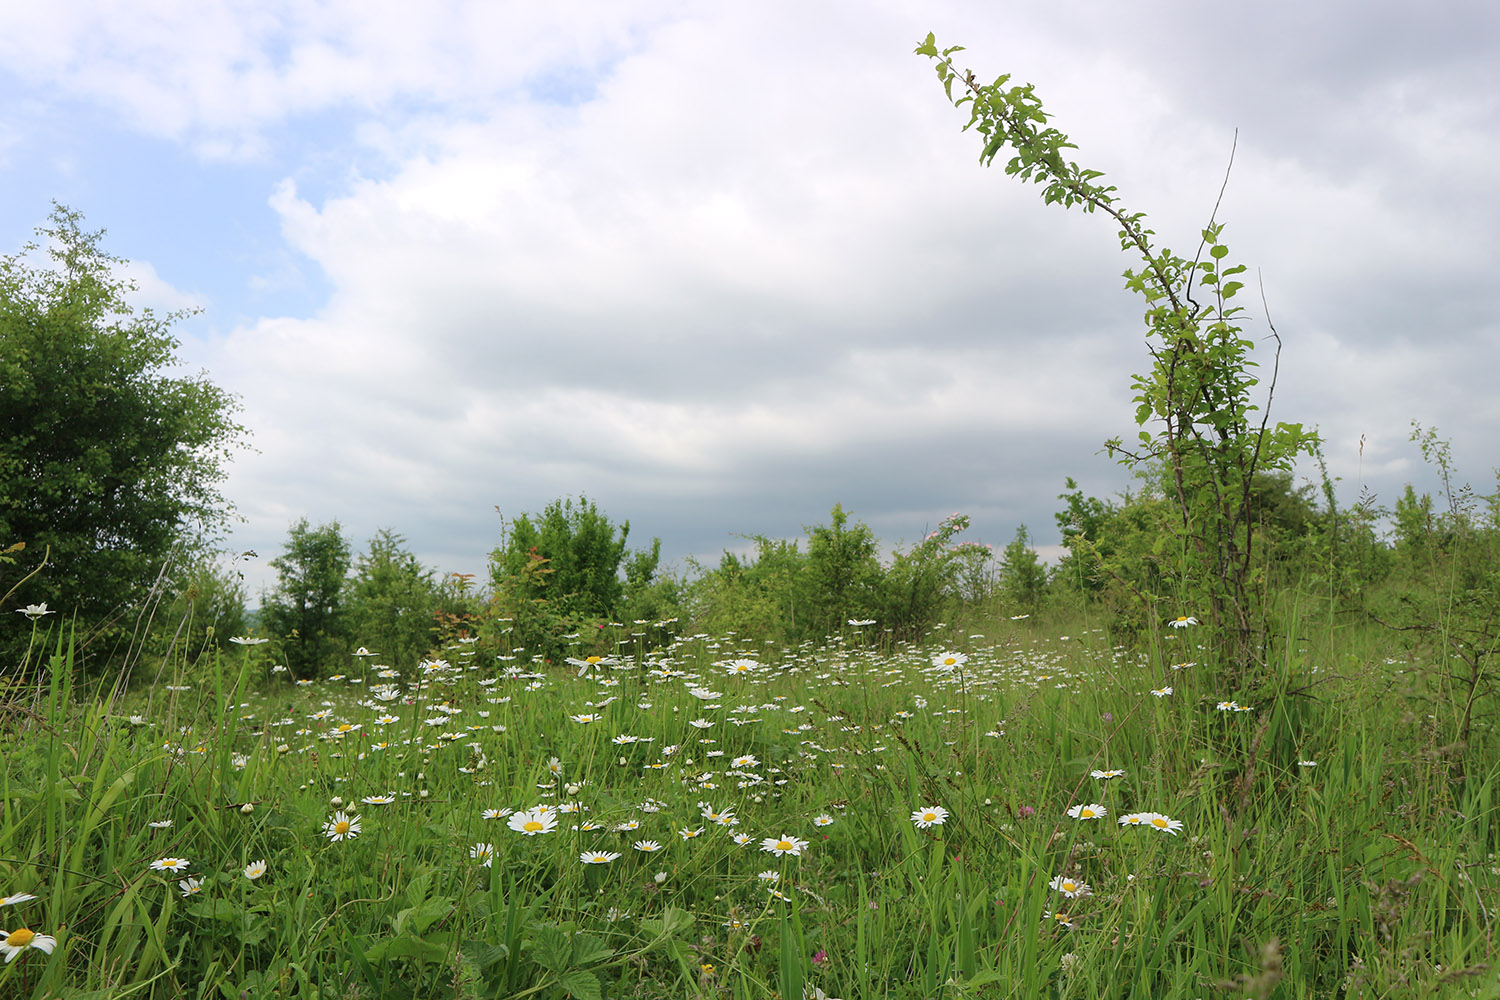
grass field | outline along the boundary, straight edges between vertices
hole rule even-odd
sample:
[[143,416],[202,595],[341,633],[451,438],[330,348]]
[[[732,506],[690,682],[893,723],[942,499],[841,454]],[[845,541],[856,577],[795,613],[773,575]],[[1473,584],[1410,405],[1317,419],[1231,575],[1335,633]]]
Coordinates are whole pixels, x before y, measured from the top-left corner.
[[377,653],[346,674],[305,682],[274,670],[269,648],[252,645],[111,701],[107,683],[75,679],[65,641],[6,702],[0,794],[1,998],[519,997],[1370,997],[1497,996],[1495,764],[1443,741],[1453,711],[1430,672],[1382,653],[1376,637],[1327,636],[1281,644],[1260,694],[1218,689],[1188,624],[1128,650],[1084,625],[1074,635],[1030,619],[935,631],[921,648],[889,645],[871,625],[789,651],[622,626],[609,658],[538,665],[519,652],[455,642],[438,661],[383,665]]

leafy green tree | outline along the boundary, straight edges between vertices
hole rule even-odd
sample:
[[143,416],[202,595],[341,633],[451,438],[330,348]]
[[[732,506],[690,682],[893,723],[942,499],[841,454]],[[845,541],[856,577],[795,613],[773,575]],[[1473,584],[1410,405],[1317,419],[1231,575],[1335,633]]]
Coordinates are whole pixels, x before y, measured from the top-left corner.
[[[0,543],[26,542],[28,555],[50,551],[50,565],[24,585],[14,599],[77,611],[85,622],[97,623],[148,592],[176,545],[203,550],[232,510],[220,491],[225,464],[246,432],[234,419],[238,402],[203,375],[176,374],[178,342],[169,331],[186,313],[135,312],[126,300],[134,286],[116,276],[120,260],[99,248],[103,233],[84,230],[80,214],[58,205],[38,235],[46,240],[51,267],[34,264],[35,243],[0,259]],[[17,642],[24,618],[0,614],[0,651]],[[20,566],[0,564],[0,595],[23,574]]]
[[[1143,214],[1123,209],[1113,187],[1097,183],[1102,174],[1065,159],[1073,144],[1053,126],[1031,85],[1011,86],[1007,74],[986,85],[954,66],[953,57],[962,47],[939,49],[930,33],[915,51],[934,60],[940,81],[954,106],[969,105],[969,124],[982,138],[981,164],[988,165],[1007,147],[1014,153],[1004,166],[1006,174],[1041,186],[1044,202],[1105,214],[1114,221],[1122,248],[1138,257],[1141,266],[1125,271],[1126,287],[1142,295],[1150,370],[1133,378],[1139,435],[1129,448],[1118,438],[1107,443],[1111,453],[1138,470],[1163,465],[1168,473],[1164,494],[1174,515],[1169,529],[1177,544],[1163,548],[1161,567],[1173,575],[1173,601],[1200,609],[1230,674],[1244,674],[1259,658],[1266,635],[1266,610],[1251,582],[1256,530],[1252,496],[1257,473],[1287,471],[1299,456],[1311,453],[1317,438],[1297,424],[1269,424],[1267,412],[1277,369],[1263,407],[1251,398],[1260,381],[1234,298],[1242,287],[1243,264],[1229,265],[1222,224],[1211,214],[1191,259],[1157,246]],[[1279,359],[1280,338],[1267,323]]]
[[242,577],[231,567],[226,567],[221,560],[210,555],[190,555],[174,570],[168,588],[169,598],[156,616],[159,626],[151,640],[157,653],[166,654],[175,649],[182,649],[190,657],[226,648],[231,637],[244,635],[248,630],[247,594]]
[[348,654],[350,634],[346,603],[351,556],[350,546],[336,520],[313,529],[304,516],[290,528],[284,552],[269,564],[279,573],[276,586],[262,598],[261,620],[269,637],[280,639],[287,666],[299,677],[315,676],[324,666]]
[[804,628],[817,637],[840,631],[850,617],[862,617],[878,604],[882,572],[877,556],[877,540],[869,527],[861,522],[851,523],[841,504],[835,504],[830,513],[830,524],[807,528],[808,540],[805,588],[809,598],[805,603]]
[[625,577],[622,616],[631,620],[659,621],[680,616],[683,612],[684,584],[677,574],[662,571],[660,564],[661,539],[654,539],[650,550],[636,550],[626,559],[624,567]]
[[1436,532],[1432,497],[1430,493],[1425,493],[1418,497],[1412,485],[1407,483],[1402,498],[1397,500],[1393,517],[1395,538],[1397,549],[1408,555],[1425,552],[1428,543]]
[[1047,583],[1047,570],[1030,543],[1029,531],[1024,524],[1019,526],[1013,539],[1003,551],[1000,566],[1000,588],[1002,596],[1008,603],[1033,610],[1040,605]]
[[974,568],[989,560],[988,548],[968,544],[952,544],[954,537],[969,527],[970,521],[966,515],[956,513],[945,518],[914,547],[894,552],[889,565],[884,568],[879,584],[881,600],[872,613],[862,617],[873,617],[898,638],[918,640],[963,598],[963,581],[966,574],[972,577]]
[[434,645],[434,613],[440,603],[434,571],[425,568],[406,548],[404,537],[391,529],[381,529],[370,539],[367,550],[358,556],[345,600],[349,631],[357,642],[372,649],[382,662],[405,668],[412,666]]
[[[592,502],[581,496],[576,503],[571,499],[552,501],[540,515],[523,514],[510,523],[508,537],[491,555],[491,581],[495,588],[521,588],[516,596],[526,600],[547,600],[559,613],[598,618],[611,618],[618,608],[624,585],[619,575],[629,532],[628,520],[617,528]],[[546,573],[528,572],[537,557],[546,561]]]
[[[617,526],[590,500],[581,497],[555,500],[538,515],[524,514],[512,521],[501,544],[490,553],[491,618],[509,634],[511,642],[545,658],[555,659],[565,653],[564,637],[588,623],[597,624],[618,620],[626,615],[627,596],[650,606],[660,560],[660,540],[654,540],[651,549],[627,555],[628,520]],[[671,586],[667,583],[654,597],[670,597]]]
[[690,558],[689,564],[698,574],[685,591],[685,607],[695,629],[717,635],[733,631],[741,638],[753,641],[790,641],[796,634],[796,617],[799,597],[796,587],[807,558],[795,541],[753,536],[755,553],[744,557],[725,551],[718,566],[709,571]]

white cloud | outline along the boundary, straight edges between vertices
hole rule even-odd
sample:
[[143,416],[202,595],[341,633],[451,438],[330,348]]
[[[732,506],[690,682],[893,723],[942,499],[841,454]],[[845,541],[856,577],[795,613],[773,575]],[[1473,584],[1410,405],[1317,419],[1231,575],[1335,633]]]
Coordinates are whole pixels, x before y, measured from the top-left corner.
[[343,108],[371,111],[398,100],[451,106],[482,102],[556,72],[589,75],[631,46],[638,31],[671,15],[675,4],[613,3],[558,5],[435,2],[421,5],[369,0],[312,3],[284,0],[247,5],[221,0],[147,0],[127,5],[8,5],[0,10],[0,56],[11,72],[50,81],[59,91],[113,108],[148,133],[190,140],[206,155],[235,157],[263,153],[262,130],[298,115]]
[[[1109,220],[1041,205],[1038,190],[976,165],[979,144],[911,48],[930,27],[984,77],[1012,68],[1134,208],[1146,209],[1165,243],[1189,251],[1218,191],[1235,125],[1244,127],[1222,215],[1236,256],[1264,269],[1270,306],[1287,345],[1276,416],[1322,425],[1336,474],[1400,475],[1407,418],[1457,425],[1475,438],[1500,420],[1483,377],[1496,353],[1493,285],[1485,275],[1499,229],[1487,181],[1496,152],[1493,73],[1468,54],[1448,65],[1433,55],[1434,37],[1394,7],[1364,17],[1359,44],[1390,54],[1391,72],[1352,58],[1352,42],[1321,14],[1273,1],[1247,26],[1241,14],[1072,4],[999,18],[984,4],[824,4],[484,4],[276,3],[255,6],[160,1],[119,11],[0,12],[0,62],[64,95],[115,110],[135,127],[215,157],[259,156],[286,168],[269,200],[287,247],[323,270],[332,294],[314,316],[261,316],[196,349],[244,402],[260,453],[241,459],[230,485],[270,553],[291,516],[340,517],[357,533],[394,525],[429,552],[482,551],[492,503],[514,512],[584,489],[649,534],[676,531],[686,547],[734,530],[791,533],[841,500],[884,530],[912,533],[960,505],[992,519],[980,533],[1002,544],[1022,519],[1043,542],[1063,473],[1098,472],[1091,492],[1110,492],[1124,475],[1094,454],[1102,438],[1131,431],[1128,373],[1144,365],[1137,301],[1120,289],[1121,256]],[[1295,51],[1219,44],[1227,32],[1269,33],[1296,24]],[[246,283],[261,292],[301,281],[283,261]]]

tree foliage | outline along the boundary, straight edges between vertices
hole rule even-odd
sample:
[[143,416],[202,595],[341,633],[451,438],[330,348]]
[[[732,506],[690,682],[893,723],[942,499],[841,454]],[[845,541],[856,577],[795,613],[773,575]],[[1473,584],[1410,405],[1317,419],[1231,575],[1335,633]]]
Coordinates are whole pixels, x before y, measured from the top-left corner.
[[407,548],[405,537],[391,529],[380,529],[370,540],[366,550],[357,557],[346,597],[347,627],[354,640],[368,647],[384,662],[405,669],[414,664],[434,646],[435,612],[440,604],[438,585],[433,571],[424,567]]
[[830,523],[806,527],[807,549],[794,540],[747,536],[754,544],[751,554],[724,553],[717,568],[701,572],[687,589],[687,606],[696,627],[714,631],[732,631],[744,638],[790,642],[821,638],[844,629],[851,619],[876,623],[886,635],[910,640],[921,636],[974,590],[990,555],[988,548],[976,543],[954,543],[955,536],[969,527],[966,515],[949,515],[917,545],[895,551],[885,564],[878,557],[878,541],[867,524],[853,520],[838,503],[830,510]]
[[1025,609],[1029,613],[1038,607],[1043,597],[1048,580],[1047,569],[1033,548],[1027,526],[1019,526],[1012,540],[1002,552],[999,575],[999,584],[1001,596],[1008,604]]
[[658,614],[674,601],[675,582],[659,578],[660,540],[653,540],[652,548],[627,554],[628,520],[617,526],[591,501],[582,497],[553,500],[540,514],[523,514],[510,522],[502,543],[490,553],[491,605],[489,619],[510,637],[510,642],[554,660],[565,652],[565,638],[585,624],[601,625],[627,617]]
[[[231,506],[220,493],[225,464],[246,431],[235,420],[237,401],[202,375],[176,374],[178,342],[169,331],[185,314],[133,310],[127,299],[134,286],[117,276],[123,261],[101,250],[102,231],[85,231],[80,214],[57,205],[47,227],[37,229],[51,266],[36,265],[37,243],[0,258],[0,546],[25,541],[29,557],[50,551],[50,566],[27,582],[15,598],[77,611],[84,621],[99,622],[149,589],[176,544],[201,549],[231,513]],[[32,567],[0,564],[0,595]],[[15,615],[0,616],[0,647],[18,630]]]
[[[1251,582],[1256,527],[1252,495],[1259,472],[1287,472],[1299,456],[1311,453],[1317,437],[1297,424],[1270,425],[1267,412],[1275,381],[1275,366],[1264,409],[1251,396],[1260,382],[1251,353],[1255,343],[1242,331],[1242,307],[1234,303],[1246,265],[1229,263],[1222,225],[1211,212],[1191,259],[1157,246],[1143,213],[1126,211],[1099,171],[1083,168],[1064,155],[1075,146],[1052,125],[1031,85],[1010,85],[1008,73],[985,85],[954,66],[953,57],[962,47],[939,49],[930,33],[915,51],[934,60],[940,81],[954,106],[969,106],[968,124],[982,139],[981,163],[988,167],[1004,149],[1013,154],[1004,164],[1006,174],[1041,186],[1044,202],[1106,214],[1116,223],[1121,247],[1138,258],[1141,266],[1124,271],[1126,287],[1142,296],[1150,369],[1133,377],[1139,434],[1130,447],[1118,438],[1107,443],[1111,452],[1134,468],[1162,467],[1167,471],[1164,494],[1174,515],[1170,531],[1180,544],[1166,548],[1161,566],[1172,575],[1174,603],[1202,611],[1231,671],[1243,672],[1257,656],[1265,637],[1265,620]],[[1279,359],[1280,338],[1266,320]]]
[[491,581],[496,590],[509,589],[520,601],[546,600],[557,612],[585,617],[608,618],[616,612],[625,586],[619,574],[629,532],[628,520],[617,527],[590,500],[581,496],[576,502],[571,498],[552,501],[540,515],[523,514],[511,521],[505,541],[491,553]]
[[280,641],[287,666],[299,677],[315,676],[335,655],[348,653],[351,636],[345,603],[352,552],[337,520],[312,528],[305,516],[291,526],[283,553],[269,563],[278,573],[277,585],[262,598],[261,621],[269,637]]

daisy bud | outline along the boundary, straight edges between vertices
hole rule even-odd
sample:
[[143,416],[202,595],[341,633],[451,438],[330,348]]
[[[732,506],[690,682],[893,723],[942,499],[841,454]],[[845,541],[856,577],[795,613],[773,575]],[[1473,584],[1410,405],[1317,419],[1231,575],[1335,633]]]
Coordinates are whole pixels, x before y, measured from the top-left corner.
[[253,803],[245,802],[240,808],[240,812],[247,815],[253,813],[254,809]]

